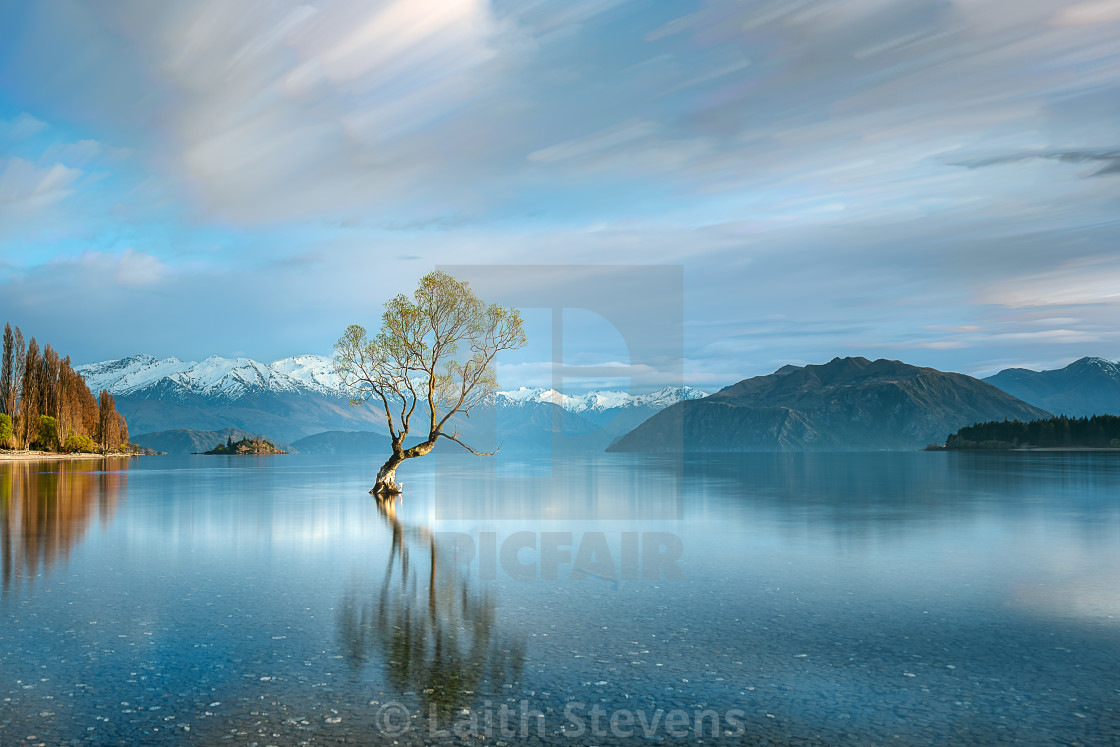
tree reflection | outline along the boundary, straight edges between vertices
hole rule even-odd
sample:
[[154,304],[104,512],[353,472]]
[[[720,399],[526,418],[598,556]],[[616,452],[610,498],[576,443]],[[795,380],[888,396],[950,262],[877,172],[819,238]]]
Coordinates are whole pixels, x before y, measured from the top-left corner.
[[494,596],[486,589],[473,590],[447,547],[442,547],[428,528],[404,525],[397,515],[397,498],[377,500],[378,510],[392,531],[391,552],[380,588],[369,596],[359,588],[352,589],[341,605],[340,631],[351,665],[362,666],[375,652],[384,660],[390,685],[400,692],[419,690],[426,704],[435,706],[444,713],[470,702],[474,693],[519,679],[524,661],[524,640],[501,635]]
[[74,461],[66,462],[9,462],[0,466],[0,592],[4,598],[26,586],[30,587],[39,574],[47,575],[57,566],[66,563],[72,550],[80,543],[94,522],[106,524],[111,521],[127,483],[128,460],[114,460],[113,471],[106,471],[101,461]]

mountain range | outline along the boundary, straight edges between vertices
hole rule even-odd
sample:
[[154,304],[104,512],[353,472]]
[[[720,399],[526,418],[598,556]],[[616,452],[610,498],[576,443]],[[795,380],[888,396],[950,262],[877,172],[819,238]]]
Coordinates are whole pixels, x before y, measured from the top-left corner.
[[[1120,365],[1101,358],[1083,358],[1057,371],[1007,369],[982,381],[967,376],[912,366],[898,361],[838,358],[824,365],[784,366],[770,375],[749,378],[709,396],[691,387],[669,387],[641,396],[611,390],[568,395],[549,388],[524,387],[498,392],[469,418],[457,417],[454,424],[469,444],[484,451],[500,444],[505,452],[538,451],[542,449],[644,451],[826,450],[915,448],[944,440],[947,434],[978,421],[1043,418],[1051,413],[1077,416],[1120,412]],[[109,390],[139,443],[176,454],[211,447],[215,432],[259,435],[289,444],[286,451],[312,453],[367,453],[383,451],[388,440],[383,416],[373,406],[351,407],[328,357],[301,355],[265,364],[246,358],[211,357],[199,362],[140,355],[77,367],[93,391]]]
[[[139,355],[80,366],[76,369],[95,393],[105,389],[113,395],[133,434],[152,434],[184,429],[207,432],[233,428],[283,441],[302,451],[362,449],[387,438],[384,416],[372,406],[352,407],[328,358],[315,355],[302,355],[266,364],[246,358],[211,357],[199,362]],[[574,448],[599,450],[664,407],[681,400],[705,397],[706,393],[683,385],[637,395],[610,390],[570,396],[549,388],[521,388],[496,393],[485,408],[477,409],[470,418],[457,418],[455,424],[462,433],[483,444],[475,448],[493,448],[485,439],[502,441],[506,450],[537,448],[558,439]],[[319,439],[300,445],[303,438],[320,435]]]
[[333,371],[331,359],[315,355],[303,355],[283,359],[267,365],[247,358],[226,358],[212,356],[200,362],[186,362],[174,357],[159,359],[146,355],[138,355],[127,358],[83,365],[76,368],[94,392],[106,390],[115,397],[159,393],[165,398],[195,395],[217,400],[235,400],[254,393],[316,393],[328,396],[340,396],[338,376]]
[[914,366],[890,359],[836,358],[824,365],[784,366],[772,374],[746,379],[703,399],[681,402],[666,408],[611,445],[609,451],[636,452],[783,451],[818,451],[916,449],[931,443],[943,443],[950,433],[976,422],[1007,419],[1036,419],[1050,414],[987,383],[965,375]]
[[1081,417],[1099,414],[1120,414],[1120,364],[1096,357],[1084,357],[1060,369],[1040,371],[1018,368],[1007,369],[983,380],[1035,406],[1055,414]]

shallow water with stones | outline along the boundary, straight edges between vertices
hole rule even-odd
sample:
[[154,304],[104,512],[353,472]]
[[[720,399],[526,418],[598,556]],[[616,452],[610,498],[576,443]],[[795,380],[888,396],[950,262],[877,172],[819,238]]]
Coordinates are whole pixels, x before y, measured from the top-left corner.
[[481,460],[436,455],[401,469],[404,497],[384,505],[367,496],[377,460],[343,457],[144,457],[132,461],[0,463],[0,744],[559,744],[705,743],[752,744],[1115,744],[1120,737],[1120,454],[877,453],[873,454],[718,455],[671,459],[617,455]]

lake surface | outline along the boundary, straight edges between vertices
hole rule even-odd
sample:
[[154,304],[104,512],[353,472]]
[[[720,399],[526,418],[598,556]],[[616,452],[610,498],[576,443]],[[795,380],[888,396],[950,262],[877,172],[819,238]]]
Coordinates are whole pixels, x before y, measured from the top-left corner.
[[1120,739],[1120,454],[885,453],[881,454],[723,455],[676,460],[613,455],[532,461],[432,458],[402,467],[403,500],[382,506],[368,495],[378,460],[337,457],[154,457],[104,462],[0,463],[0,744],[607,744],[659,743],[824,744],[1117,744]]

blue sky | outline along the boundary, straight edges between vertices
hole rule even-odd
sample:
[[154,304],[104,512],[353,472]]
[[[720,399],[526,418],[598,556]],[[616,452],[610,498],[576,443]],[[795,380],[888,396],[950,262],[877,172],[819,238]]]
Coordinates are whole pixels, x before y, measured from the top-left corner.
[[[81,362],[145,353],[195,360],[213,354],[273,359],[304,352],[327,353],[348,323],[376,326],[381,303],[443,264],[672,265],[683,267],[684,373],[689,383],[716,387],[790,363],[823,362],[837,355],[885,357],[980,375],[1009,366],[1054,367],[1086,354],[1120,359],[1120,0],[715,0],[708,2],[403,0],[315,2],[180,2],[44,0],[0,5],[0,315]],[[574,324],[564,338],[574,362],[626,362],[626,348],[602,324]],[[534,345],[502,368],[502,385],[543,382],[547,372],[549,325],[533,318]]]

